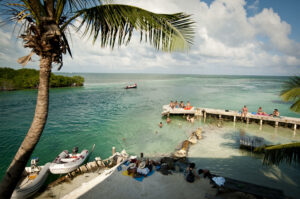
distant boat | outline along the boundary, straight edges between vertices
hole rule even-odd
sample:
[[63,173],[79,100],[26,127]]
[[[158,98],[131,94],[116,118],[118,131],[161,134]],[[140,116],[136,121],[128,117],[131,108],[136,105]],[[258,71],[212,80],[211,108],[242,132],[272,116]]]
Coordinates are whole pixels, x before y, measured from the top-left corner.
[[42,166],[36,166],[37,162],[35,158],[31,162],[31,167],[26,167],[24,171],[23,176],[19,182],[16,188],[13,193],[11,198],[16,199],[23,199],[28,198],[34,195],[42,186],[45,182],[49,174],[49,168],[51,163],[47,163],[46,165]]
[[135,85],[130,85],[125,87],[125,89],[128,89],[137,88],[137,84],[133,84]]
[[[90,154],[88,150],[84,149],[81,153],[77,153],[78,151],[78,147],[74,147],[71,154],[69,154],[67,150],[64,151],[59,154],[55,160],[51,163],[50,168],[50,172],[54,174],[63,174],[71,172],[75,170],[85,162]],[[93,151],[95,145],[93,145],[91,152]]]

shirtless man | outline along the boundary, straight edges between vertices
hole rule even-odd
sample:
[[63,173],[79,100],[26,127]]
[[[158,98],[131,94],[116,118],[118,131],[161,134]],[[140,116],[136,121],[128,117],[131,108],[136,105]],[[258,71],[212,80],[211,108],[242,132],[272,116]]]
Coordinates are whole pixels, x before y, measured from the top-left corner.
[[245,104],[243,108],[242,107],[241,119],[247,120],[246,119],[248,110]]
[[279,111],[277,110],[279,109],[274,109],[274,110],[273,114],[269,115],[275,117],[279,117],[280,115]]

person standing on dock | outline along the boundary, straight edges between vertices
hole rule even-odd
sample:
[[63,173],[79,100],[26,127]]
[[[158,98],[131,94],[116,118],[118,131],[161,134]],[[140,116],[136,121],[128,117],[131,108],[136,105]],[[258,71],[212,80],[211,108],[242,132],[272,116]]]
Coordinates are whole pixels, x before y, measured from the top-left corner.
[[246,105],[244,105],[243,109],[242,107],[241,119],[244,120],[242,119],[246,120],[248,110]]

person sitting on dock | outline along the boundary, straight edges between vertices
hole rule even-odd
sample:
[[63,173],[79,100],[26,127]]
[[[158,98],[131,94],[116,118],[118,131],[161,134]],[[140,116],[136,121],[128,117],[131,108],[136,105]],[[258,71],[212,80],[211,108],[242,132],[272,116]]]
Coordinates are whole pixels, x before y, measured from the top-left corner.
[[269,115],[275,117],[279,117],[280,115],[280,114],[278,110],[279,109],[274,109],[273,114]]
[[243,109],[242,107],[241,119],[244,120],[242,119],[246,120],[248,110],[246,105],[244,105]]
[[174,105],[175,108],[179,108],[179,103],[178,105],[177,99],[174,104]]
[[181,101],[179,106],[180,108],[184,108],[184,103],[185,102]]
[[169,103],[170,108],[174,109],[174,105],[173,101],[170,101],[170,105]]
[[267,113],[262,111],[262,107],[258,107],[260,108],[258,109],[256,115],[269,115]]
[[188,101],[186,105],[186,108],[189,109],[190,109],[191,105],[189,101]]

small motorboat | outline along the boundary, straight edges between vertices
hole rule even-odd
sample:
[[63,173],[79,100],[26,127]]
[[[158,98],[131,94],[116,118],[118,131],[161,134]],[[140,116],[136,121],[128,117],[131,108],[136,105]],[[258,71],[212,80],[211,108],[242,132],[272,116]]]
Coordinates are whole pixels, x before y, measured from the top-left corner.
[[36,158],[31,160],[31,167],[26,167],[23,173],[23,175],[12,195],[11,198],[16,199],[21,199],[28,198],[34,195],[42,186],[45,182],[49,174],[49,168],[51,163],[48,163],[43,166],[37,166],[38,160],[38,158]]
[[[50,172],[54,174],[63,174],[71,172],[75,170],[85,162],[90,154],[88,150],[84,149],[81,153],[78,153],[78,147],[74,147],[71,154],[69,154],[67,150],[61,152],[51,164],[50,167]],[[93,151],[95,145],[93,145],[91,152]]]
[[137,88],[137,84],[135,83],[134,85],[130,85],[125,87],[125,89],[128,89]]

